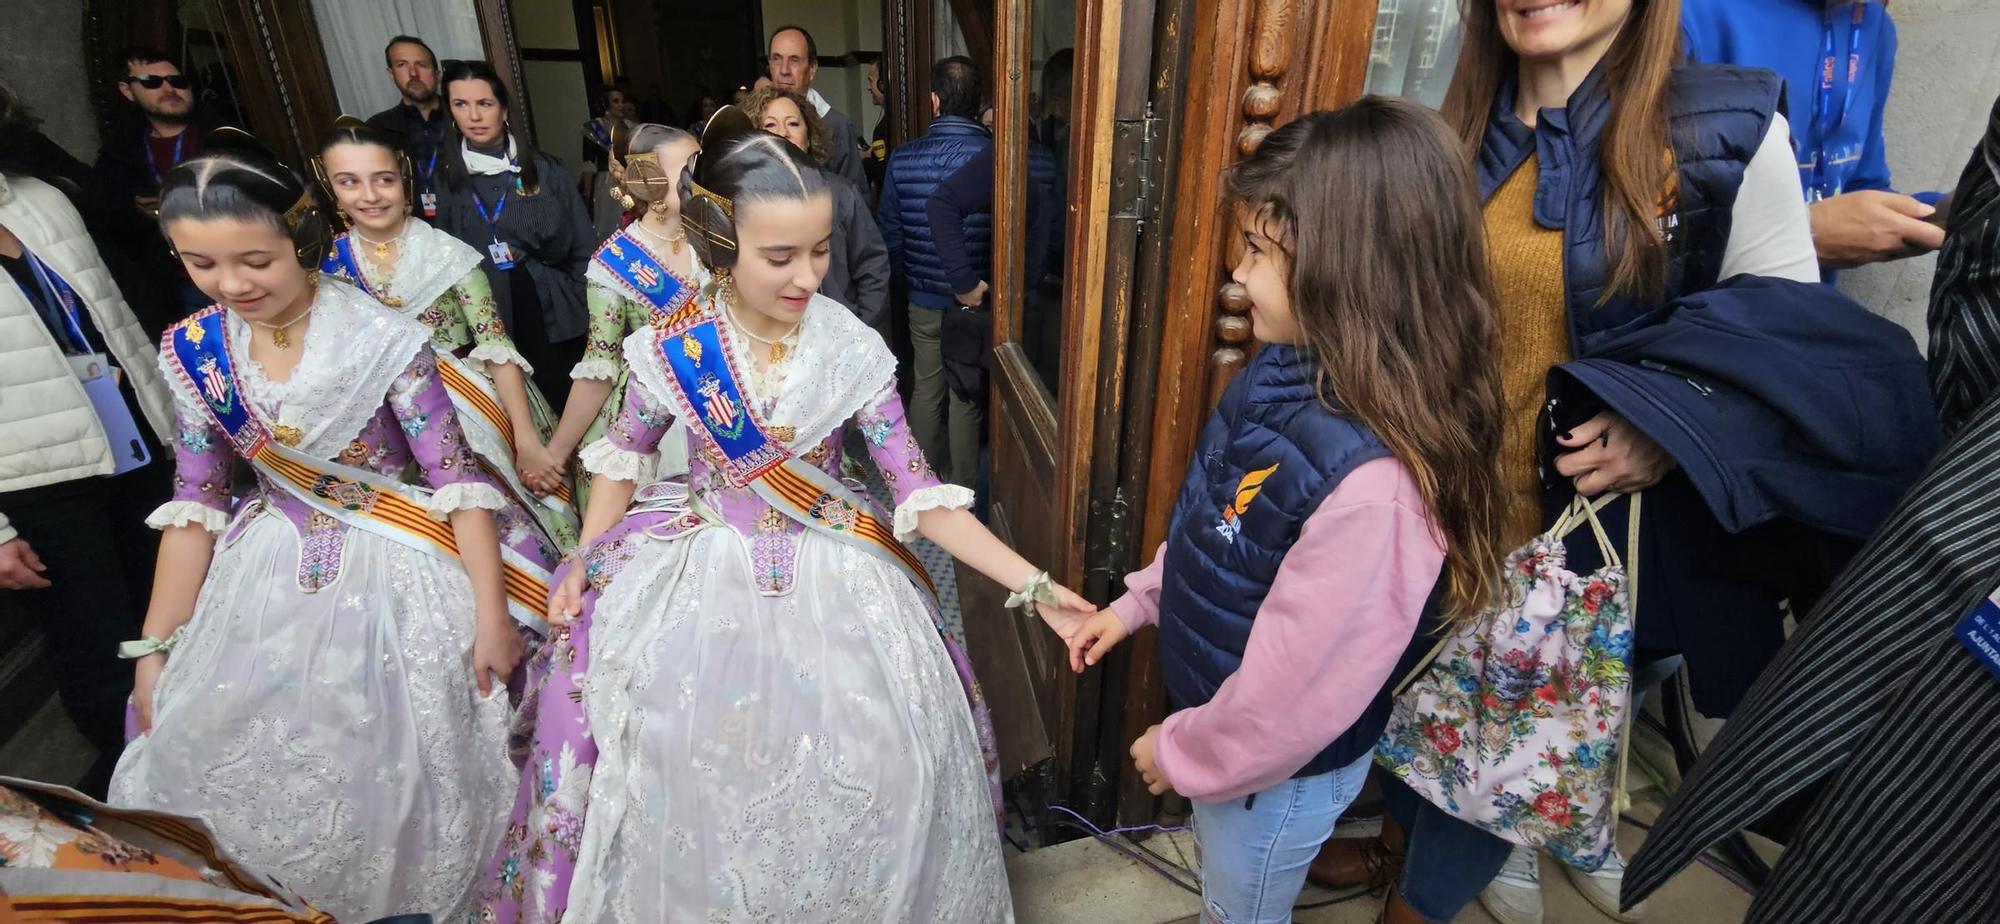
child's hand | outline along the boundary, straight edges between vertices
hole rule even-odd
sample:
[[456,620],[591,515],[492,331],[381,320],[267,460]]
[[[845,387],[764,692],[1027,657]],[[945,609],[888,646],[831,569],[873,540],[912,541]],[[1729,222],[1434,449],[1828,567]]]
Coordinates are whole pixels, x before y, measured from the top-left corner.
[[1056,600],[1052,603],[1036,603],[1037,611],[1052,630],[1067,642],[1097,610],[1097,607],[1066,587],[1055,585],[1054,590]]
[[579,557],[560,583],[552,587],[545,618],[551,626],[562,627],[580,613],[586,582],[585,568]]
[[1070,662],[1073,672],[1082,673],[1086,667],[1095,665],[1109,650],[1125,638],[1129,633],[1123,622],[1113,610],[1108,608],[1099,611],[1082,624],[1077,630],[1066,638],[1069,648]]
[[1148,729],[1131,747],[1130,752],[1139,771],[1151,794],[1160,795],[1173,789],[1161,773],[1155,762],[1155,751],[1161,725],[1156,724]]

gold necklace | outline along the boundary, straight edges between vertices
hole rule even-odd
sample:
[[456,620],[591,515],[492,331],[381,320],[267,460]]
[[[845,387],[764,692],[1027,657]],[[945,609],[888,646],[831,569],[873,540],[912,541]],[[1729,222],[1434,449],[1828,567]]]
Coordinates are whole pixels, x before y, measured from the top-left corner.
[[272,344],[281,349],[288,348],[291,344],[291,340],[288,334],[288,329],[304,321],[310,314],[313,307],[309,304],[298,316],[287,322],[280,324],[251,320],[253,325],[270,331]]
[[677,256],[681,254],[686,238],[684,233],[674,236],[664,236],[646,227],[645,227],[643,219],[631,225],[643,233],[657,241],[667,244],[670,248],[673,255]]
[[391,246],[400,244],[408,230],[408,222],[406,221],[398,234],[386,240],[378,241],[368,237],[360,231],[358,225],[350,230],[351,235],[373,246],[373,255],[378,260],[388,260]]
[[734,313],[733,306],[725,305],[725,309],[733,325],[753,341],[766,345],[770,349],[769,365],[774,367],[785,360],[790,351],[790,343],[796,340],[804,321],[796,322],[788,332],[774,339],[759,336],[743,324]]

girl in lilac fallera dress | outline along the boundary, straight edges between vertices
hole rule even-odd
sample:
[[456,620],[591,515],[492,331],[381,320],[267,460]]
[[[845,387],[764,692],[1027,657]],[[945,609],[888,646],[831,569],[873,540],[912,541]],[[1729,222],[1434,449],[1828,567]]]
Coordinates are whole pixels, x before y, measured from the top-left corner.
[[[837,921],[991,922],[1012,919],[995,818],[990,732],[965,658],[942,639],[927,578],[897,538],[919,533],[1034,604],[1058,633],[1069,634],[1093,609],[1000,543],[970,515],[971,491],[938,483],[905,425],[888,346],[840,304],[815,293],[826,267],[833,206],[823,175],[783,140],[756,131],[741,112],[727,108],[712,121],[680,187],[687,238],[716,279],[693,303],[624,340],[631,385],[608,434],[581,455],[595,478],[578,555],[560,574],[548,615],[558,628],[529,674],[536,720],[513,818],[483,887],[482,921]],[[897,507],[887,515],[837,475],[843,434],[857,427],[892,488]],[[654,453],[675,418],[688,423],[691,470],[685,478],[651,478]],[[626,262],[617,270],[644,278],[652,268]]]
[[[168,330],[160,357],[175,398],[178,423],[175,494],[149,521],[164,531],[155,588],[141,638],[121,652],[137,659],[134,697],[139,731],[113,774],[111,803],[201,817],[236,858],[276,877],[340,920],[363,921],[405,912],[462,921],[470,912],[479,866],[501,834],[516,774],[507,757],[507,680],[523,653],[520,623],[540,627],[539,601],[558,551],[530,514],[506,498],[483,466],[512,462],[479,458],[461,430],[425,326],[318,272],[327,229],[300,180],[253,143],[222,136],[207,150],[240,149],[189,161],[167,175],[162,192],[161,224],[197,285],[219,303]],[[232,501],[233,469],[239,457],[255,471],[256,487]]]

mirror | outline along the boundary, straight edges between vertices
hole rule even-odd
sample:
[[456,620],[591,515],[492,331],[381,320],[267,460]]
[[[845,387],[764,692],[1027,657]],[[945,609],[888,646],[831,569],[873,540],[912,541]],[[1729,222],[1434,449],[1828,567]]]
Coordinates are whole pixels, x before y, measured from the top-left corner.
[[1071,141],[1073,62],[1076,15],[1075,0],[1038,0],[1031,5],[1029,56],[1029,96],[1026,150],[1012,154],[1026,168],[1028,191],[1026,201],[1005,206],[1025,210],[1023,278],[1015,281],[1023,295],[1020,342],[1024,354],[1051,395],[1058,393],[1061,364],[1061,311],[1065,301],[1065,249],[1067,185]]
[[1365,92],[1402,97],[1439,109],[1459,54],[1460,26],[1458,0],[1380,0],[1372,43]]

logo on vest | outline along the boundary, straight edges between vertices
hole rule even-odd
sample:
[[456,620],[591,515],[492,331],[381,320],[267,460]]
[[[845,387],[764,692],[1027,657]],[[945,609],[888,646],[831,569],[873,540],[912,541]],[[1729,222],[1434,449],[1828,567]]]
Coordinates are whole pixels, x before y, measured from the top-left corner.
[[1215,527],[1232,544],[1241,530],[1241,517],[1260,492],[1262,484],[1280,467],[1277,463],[1268,468],[1246,474],[1241,480],[1230,503],[1224,510],[1221,523]]

